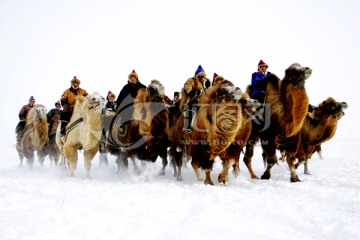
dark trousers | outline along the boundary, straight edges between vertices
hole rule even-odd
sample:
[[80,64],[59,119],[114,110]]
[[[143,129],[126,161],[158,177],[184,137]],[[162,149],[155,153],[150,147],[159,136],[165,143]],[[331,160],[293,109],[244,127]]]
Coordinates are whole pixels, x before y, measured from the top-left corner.
[[64,136],[66,133],[66,127],[68,124],[70,120],[72,115],[72,111],[64,112],[63,110],[60,114],[60,124],[61,122],[60,132],[61,136]]

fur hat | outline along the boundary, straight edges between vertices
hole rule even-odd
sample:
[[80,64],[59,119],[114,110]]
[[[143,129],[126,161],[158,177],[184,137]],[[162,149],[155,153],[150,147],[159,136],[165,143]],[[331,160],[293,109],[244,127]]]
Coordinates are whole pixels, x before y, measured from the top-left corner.
[[205,72],[201,65],[200,64],[195,72],[194,78],[195,76],[196,78],[201,76],[205,78],[206,76]]
[[180,92],[176,92],[178,91],[174,92],[174,98],[176,96],[180,97]]
[[56,106],[57,105],[61,105],[59,99],[57,102],[56,101],[54,105]]
[[138,78],[138,76],[136,72],[135,71],[134,69],[128,76],[128,78],[129,80],[131,76],[135,76],[137,80]]
[[258,70],[259,70],[261,66],[266,66],[267,69],[268,67],[268,65],[262,60],[260,60],[258,64]]
[[116,95],[110,91],[108,93],[108,98],[113,97],[114,97],[115,99]]
[[35,99],[32,95],[29,99],[29,101],[35,101]]
[[75,75],[71,81],[70,81],[72,85],[74,82],[77,82],[79,85],[81,82]]

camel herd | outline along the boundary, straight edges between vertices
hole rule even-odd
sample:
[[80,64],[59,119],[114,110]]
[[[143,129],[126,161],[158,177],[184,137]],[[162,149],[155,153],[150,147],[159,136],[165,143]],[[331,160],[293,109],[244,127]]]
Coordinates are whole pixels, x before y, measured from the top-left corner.
[[[304,173],[310,175],[307,162],[315,151],[321,151],[321,144],[331,139],[335,133],[338,120],[342,117],[347,106],[346,102],[337,102],[332,97],[325,100],[311,112],[308,112],[309,101],[305,87],[306,80],[311,76],[312,70],[295,63],[288,67],[282,80],[273,74],[266,77],[266,101],[263,121],[259,122],[255,116],[260,106],[259,102],[249,97],[250,86],[244,93],[229,80],[223,80],[221,84],[212,86],[206,89],[202,81],[195,77],[187,79],[182,90],[180,102],[170,106],[165,103],[164,86],[157,80],[152,80],[146,89],[140,89],[133,103],[133,116],[127,124],[125,133],[119,131],[121,120],[119,112],[112,116],[105,115],[103,110],[106,99],[96,92],[86,97],[79,96],[67,130],[68,134],[65,142],[59,137],[59,118],[55,116],[53,127],[48,131],[45,106],[37,104],[28,114],[23,139],[17,149],[21,162],[25,156],[30,167],[34,161],[34,151],[36,151],[41,165],[47,155],[57,164],[61,155],[67,170],[66,175],[73,176],[77,166],[78,150],[83,150],[87,177],[90,178],[91,162],[99,150],[101,163],[107,164],[107,154],[115,155],[118,172],[127,168],[129,158],[133,163],[135,168],[140,171],[134,159],[155,162],[159,156],[163,164],[160,174],[164,174],[169,159],[174,169],[174,177],[178,180],[182,180],[182,165],[185,159],[190,160],[198,180],[210,185],[214,184],[210,176],[216,156],[222,161],[223,169],[218,177],[219,184],[227,184],[229,180],[229,170],[232,166],[235,176],[240,175],[239,162],[241,151],[245,150],[243,159],[252,179],[258,179],[252,168],[252,159],[255,144],[260,141],[265,170],[260,179],[271,179],[271,169],[278,161],[276,152],[280,151],[283,160],[287,161],[290,171],[290,182],[300,181],[295,169],[304,163]],[[192,131],[185,131],[186,111],[193,111],[195,116],[192,120]],[[205,179],[201,174],[205,170]],[[111,124],[104,124],[105,120]],[[194,106],[190,110],[188,106]]]

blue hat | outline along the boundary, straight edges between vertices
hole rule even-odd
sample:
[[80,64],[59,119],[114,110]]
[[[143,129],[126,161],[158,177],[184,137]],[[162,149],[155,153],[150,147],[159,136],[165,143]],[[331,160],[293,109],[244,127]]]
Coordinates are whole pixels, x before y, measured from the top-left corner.
[[35,101],[35,99],[32,95],[29,99],[29,101]]
[[196,71],[195,72],[194,78],[195,77],[197,77],[201,72],[202,74],[200,75],[206,77],[206,76],[205,72],[201,65],[199,65]]

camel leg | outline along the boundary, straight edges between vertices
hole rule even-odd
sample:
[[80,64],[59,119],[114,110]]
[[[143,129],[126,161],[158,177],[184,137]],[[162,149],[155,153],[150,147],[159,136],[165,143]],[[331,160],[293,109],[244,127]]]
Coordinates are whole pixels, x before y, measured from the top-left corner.
[[276,156],[276,149],[274,143],[273,145],[274,141],[272,140],[268,140],[268,139],[264,141],[262,139],[262,145],[263,149],[267,155],[267,165],[266,169],[261,177],[261,179],[267,180],[270,179],[271,175],[271,168],[275,165],[277,161]]
[[304,174],[308,175],[312,175],[311,174],[308,169],[308,160],[307,158],[304,162]]
[[122,171],[127,171],[128,169],[128,159],[129,155],[128,154],[124,152],[120,152],[116,159],[116,163],[118,168],[117,170],[117,174],[118,174]]
[[[295,159],[296,161],[296,153],[298,153],[298,156],[302,156],[305,154],[302,154],[302,149],[300,146],[300,140],[301,142],[300,134],[298,134],[294,136],[286,139],[286,151],[287,153],[286,160],[288,164],[290,171],[290,182],[296,182],[300,181],[300,180],[296,172]],[[303,161],[303,159],[304,158],[300,157],[299,161]]]
[[211,170],[207,169],[209,170],[205,170],[206,175],[204,183],[206,185],[214,185],[214,183],[212,181],[211,177],[210,173],[211,175]]
[[198,181],[204,181],[203,177],[201,175],[201,171],[199,166],[192,160],[191,164],[194,170]]
[[175,176],[177,181],[181,181],[183,180],[182,173],[182,156],[185,149],[183,146],[172,146],[170,150],[171,158],[172,163],[174,167],[174,178]]
[[97,152],[97,148],[93,148],[95,149],[92,149],[84,151],[84,165],[86,170],[86,174],[88,179],[91,179],[90,172],[91,166],[91,162],[92,160],[95,156]]
[[159,155],[160,155],[160,156],[162,159],[162,168],[159,173],[159,175],[164,176],[166,172],[165,173],[165,169],[168,164],[167,156],[167,152],[166,148],[163,148]]
[[69,167],[67,175],[69,177],[73,177],[74,175],[74,173],[77,167],[77,163],[78,155],[76,146],[74,147],[68,146],[64,146],[63,152],[64,150],[64,155],[69,165]]
[[100,167],[104,166],[106,167],[108,166],[108,162],[107,153],[105,152],[100,152],[99,161],[99,165]]
[[248,141],[245,152],[244,156],[243,161],[248,169],[249,173],[250,173],[251,179],[259,179],[257,175],[254,172],[252,168],[252,159],[254,151],[254,146],[256,142],[255,143],[255,140],[253,144],[250,144],[254,141]]
[[27,165],[31,168],[33,166],[34,160],[34,153],[32,149],[28,147],[24,147],[23,150],[25,152],[23,152],[26,159]]
[[230,167],[234,164],[235,161],[232,159],[222,160],[223,169],[221,173],[219,174],[218,179],[219,183],[224,185],[228,184],[229,178],[228,172]]
[[295,156],[287,156],[286,159],[287,162],[290,170],[290,182],[296,182],[300,181],[300,180],[297,174],[296,175],[295,166],[295,158],[296,160]]
[[[132,157],[130,158],[134,168],[134,172],[138,175],[140,175],[142,171],[136,163],[135,159],[136,158]],[[144,164],[141,160],[141,164],[144,168],[146,166],[142,165]]]

